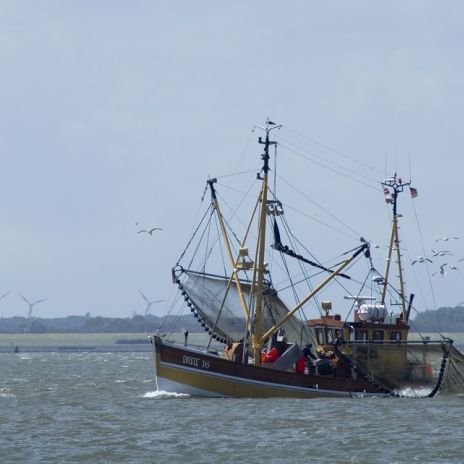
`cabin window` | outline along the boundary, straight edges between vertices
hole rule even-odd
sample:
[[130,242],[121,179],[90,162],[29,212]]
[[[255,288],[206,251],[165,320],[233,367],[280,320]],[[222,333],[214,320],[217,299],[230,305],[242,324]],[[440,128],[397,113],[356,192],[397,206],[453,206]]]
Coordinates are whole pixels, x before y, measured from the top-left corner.
[[339,338],[343,338],[343,330],[341,329],[334,329],[335,333],[335,337],[336,339]]
[[362,341],[368,341],[368,331],[366,330],[360,330],[358,335],[358,339]]
[[390,341],[394,341],[397,342],[401,341],[401,332],[397,331],[392,331],[390,334]]
[[373,340],[375,341],[379,341],[383,342],[384,338],[384,331],[382,330],[373,330]]
[[326,328],[326,336],[327,344],[332,344],[334,342],[333,331],[331,328]]
[[317,343],[320,345],[324,345],[323,332],[322,328],[316,328],[316,335]]

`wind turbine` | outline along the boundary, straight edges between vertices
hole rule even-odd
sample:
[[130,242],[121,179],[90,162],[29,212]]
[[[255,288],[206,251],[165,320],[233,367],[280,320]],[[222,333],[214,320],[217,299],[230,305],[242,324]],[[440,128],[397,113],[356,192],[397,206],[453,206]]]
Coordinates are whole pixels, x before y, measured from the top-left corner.
[[[2,300],[12,292],[10,291],[7,292],[1,296],[0,297],[0,301]],[[3,317],[3,316],[4,315],[0,316]]]
[[157,300],[149,301],[148,299],[140,289],[139,291],[140,293],[143,298],[147,304],[145,311],[145,316],[148,316],[146,315],[151,314],[151,307],[153,304],[161,302],[166,300]]
[[29,305],[28,316],[29,319],[32,318],[32,310],[35,305],[45,301],[48,299],[46,298],[42,299],[31,302],[25,297],[20,293],[18,291],[19,296]]

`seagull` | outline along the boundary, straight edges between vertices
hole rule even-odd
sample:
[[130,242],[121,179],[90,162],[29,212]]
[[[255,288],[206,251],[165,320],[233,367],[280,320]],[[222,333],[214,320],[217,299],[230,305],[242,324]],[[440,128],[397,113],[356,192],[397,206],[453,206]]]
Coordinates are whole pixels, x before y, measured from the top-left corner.
[[376,244],[374,244],[370,246],[376,249],[384,248],[388,248],[388,246],[386,245]]
[[162,230],[164,229],[157,227],[153,227],[155,228],[147,229],[143,229],[138,231],[137,233],[149,233],[151,236],[153,232],[157,230]]
[[439,272],[442,277],[448,273],[445,270],[445,266],[449,265],[447,263],[440,265],[440,271],[436,271],[436,272],[432,274],[432,276],[438,273]]
[[411,264],[414,265],[416,263],[423,263],[427,261],[431,262],[430,263],[434,262],[428,258],[422,256],[418,256],[413,260]]
[[451,237],[447,237],[439,238],[435,240],[434,241],[434,242],[443,241],[449,241],[451,239],[459,239],[459,237],[453,236]]
[[446,250],[436,251],[432,249],[431,250],[433,253],[433,257],[439,256],[443,256],[448,255],[452,256],[452,253],[450,251]]
[[449,265],[448,267],[452,270],[458,270],[459,272],[459,268],[453,265]]

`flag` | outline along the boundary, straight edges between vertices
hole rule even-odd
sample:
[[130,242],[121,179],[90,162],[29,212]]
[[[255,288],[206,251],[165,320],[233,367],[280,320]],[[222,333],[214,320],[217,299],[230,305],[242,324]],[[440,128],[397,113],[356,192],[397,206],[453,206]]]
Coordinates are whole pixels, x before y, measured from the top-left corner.
[[417,197],[418,196],[418,192],[416,188],[410,187],[410,190],[411,196],[413,199]]

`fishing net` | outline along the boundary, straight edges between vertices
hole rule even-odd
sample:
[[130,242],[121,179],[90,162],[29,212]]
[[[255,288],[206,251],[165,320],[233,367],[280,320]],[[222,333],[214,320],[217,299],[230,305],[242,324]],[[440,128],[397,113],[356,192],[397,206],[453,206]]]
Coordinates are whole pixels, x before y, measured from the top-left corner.
[[[233,340],[239,340],[244,337],[246,328],[246,321],[240,300],[240,295],[236,283],[224,279],[188,271],[184,271],[186,278],[180,285],[203,322],[213,331],[220,336]],[[289,311],[285,304],[280,300],[275,291],[270,287],[266,287],[263,296],[264,302],[262,320],[262,333],[264,333],[284,317]],[[291,317],[283,326],[288,341],[301,344],[305,330],[303,324],[295,317]],[[251,299],[251,285],[245,281],[240,284],[244,300],[249,306]]]
[[451,349],[448,361],[448,365],[446,374],[441,391],[444,394],[453,394],[464,395],[464,354],[457,349],[453,346]]
[[441,341],[407,342],[347,342],[344,352],[357,374],[382,387],[401,395],[411,393],[415,396],[433,396],[439,392],[452,394],[464,393],[464,355],[452,346],[452,341],[445,339]]

